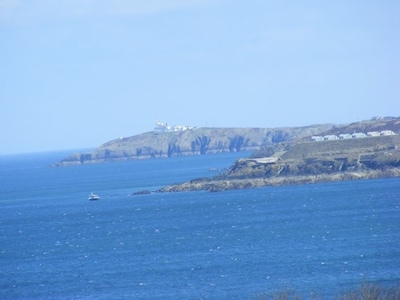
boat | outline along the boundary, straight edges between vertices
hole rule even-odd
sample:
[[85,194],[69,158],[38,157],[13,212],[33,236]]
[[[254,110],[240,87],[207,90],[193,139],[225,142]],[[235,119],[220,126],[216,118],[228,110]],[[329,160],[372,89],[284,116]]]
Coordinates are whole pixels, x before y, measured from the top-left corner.
[[96,194],[94,194],[93,192],[89,195],[88,200],[92,201],[94,200],[98,200],[101,198]]

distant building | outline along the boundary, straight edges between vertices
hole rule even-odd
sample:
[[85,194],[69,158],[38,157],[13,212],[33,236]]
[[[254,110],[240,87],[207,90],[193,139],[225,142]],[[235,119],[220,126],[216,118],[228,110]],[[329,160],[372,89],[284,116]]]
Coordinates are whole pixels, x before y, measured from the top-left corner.
[[356,132],[352,134],[352,138],[364,138],[368,136],[364,133],[362,132],[361,132]]
[[312,136],[311,139],[313,141],[322,141],[325,139],[321,136]]
[[161,121],[156,121],[156,126],[154,127],[154,131],[157,132],[178,132],[188,130],[196,128],[184,125],[173,125],[171,126],[166,123],[160,122]]
[[322,138],[325,140],[338,140],[339,139],[338,136],[334,135],[326,135]]
[[386,136],[395,135],[395,133],[391,130],[383,130],[385,131],[381,131],[380,134],[382,136]]
[[396,133],[391,130],[385,130],[378,132],[379,131],[375,131],[367,132],[367,134],[366,134],[362,132],[356,132],[352,134],[339,134],[338,136],[334,135],[317,136],[313,136],[311,137],[311,141],[320,141],[341,140],[349,139],[370,137],[383,136],[387,136],[396,135]]
[[371,131],[373,132],[367,132],[367,136],[370,137],[380,136],[380,132],[376,131]]
[[352,135],[350,134],[339,134],[339,138],[340,140],[347,139],[351,139],[352,137]]

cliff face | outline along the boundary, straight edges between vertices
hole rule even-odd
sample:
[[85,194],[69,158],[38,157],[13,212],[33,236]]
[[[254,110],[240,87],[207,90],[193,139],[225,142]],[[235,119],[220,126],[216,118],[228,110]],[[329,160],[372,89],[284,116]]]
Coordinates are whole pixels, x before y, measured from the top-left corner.
[[[334,181],[394,177],[400,177],[400,135],[383,137],[370,137],[358,140],[351,140],[301,143],[292,146],[289,150],[276,152],[271,157],[239,159],[224,173],[212,178],[195,179],[189,182],[174,185],[163,188],[159,192],[168,192],[198,190],[220,191],[221,190],[250,188],[266,186],[300,184]],[[319,143],[325,143],[322,147]],[[327,151],[323,149],[331,149]]]
[[261,177],[266,178],[296,176],[317,176],[348,172],[359,173],[379,170],[384,171],[393,168],[400,168],[400,135],[393,136],[385,136],[371,137],[356,139],[331,141],[315,142],[304,142],[291,145],[287,152],[274,153],[274,159],[258,158],[251,158],[238,160],[221,178],[230,179],[256,178]]
[[317,125],[313,126],[290,128],[202,128],[194,129],[178,132],[168,132],[162,133],[150,132],[130,137],[113,140],[104,144],[92,152],[88,153],[76,153],[64,159],[55,165],[61,166],[124,160],[169,157],[188,155],[203,155],[209,153],[246,151],[259,149],[261,146],[270,145],[286,141],[290,141],[312,135],[319,134],[333,128],[333,125]]

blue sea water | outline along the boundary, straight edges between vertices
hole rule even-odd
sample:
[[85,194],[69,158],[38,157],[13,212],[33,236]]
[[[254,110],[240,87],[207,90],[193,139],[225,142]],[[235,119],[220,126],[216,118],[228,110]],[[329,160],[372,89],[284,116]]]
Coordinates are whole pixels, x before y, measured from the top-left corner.
[[[27,155],[0,156],[0,299],[254,299],[257,295],[268,294],[287,289],[293,289],[307,298],[317,297],[330,299],[366,281],[392,285],[400,282],[400,179],[386,179],[253,189],[212,193],[208,192],[156,193],[132,196],[133,191],[154,190],[162,186],[195,178],[215,175],[209,168],[223,169],[245,153],[234,153],[53,168],[47,165],[64,157],[66,153],[42,153]],[[88,194],[93,191],[100,195],[101,201],[87,201]]]

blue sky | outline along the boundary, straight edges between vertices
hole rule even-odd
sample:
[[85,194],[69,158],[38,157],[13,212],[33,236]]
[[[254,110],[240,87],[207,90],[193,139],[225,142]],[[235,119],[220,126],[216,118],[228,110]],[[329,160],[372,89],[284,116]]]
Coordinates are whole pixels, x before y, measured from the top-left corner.
[[265,0],[244,1],[230,0],[56,0],[0,0],[0,154],[94,147],[115,138],[134,135],[152,130],[156,120],[178,125],[229,127],[269,127],[300,126],[321,123],[346,123],[368,119],[374,116],[400,116],[400,0],[379,0],[291,1]]

